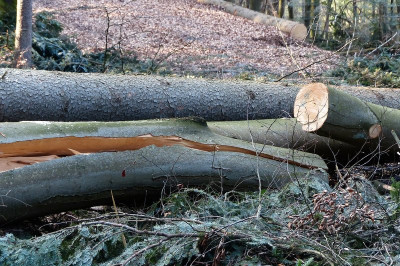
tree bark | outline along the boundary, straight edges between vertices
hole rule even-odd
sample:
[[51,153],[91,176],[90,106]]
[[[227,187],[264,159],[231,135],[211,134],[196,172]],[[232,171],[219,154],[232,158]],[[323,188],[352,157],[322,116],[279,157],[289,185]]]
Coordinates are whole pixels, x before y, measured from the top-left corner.
[[262,0],[250,0],[249,4],[249,8],[252,10],[259,12],[261,9]]
[[[0,223],[9,223],[25,218],[110,202],[110,189],[119,199],[128,199],[131,203],[161,196],[161,191],[172,191],[179,187],[195,187],[215,186],[220,189],[258,190],[260,183],[263,188],[278,188],[291,181],[295,175],[299,178],[310,175],[327,181],[326,164],[319,156],[298,151],[250,143],[221,136],[210,131],[204,121],[183,119],[105,123],[99,122],[59,123],[55,122],[23,122],[2,124],[1,129],[4,136],[0,141],[0,160],[2,166],[7,165],[0,174],[0,195],[2,204],[0,208]],[[8,162],[14,163],[10,169]]]
[[296,99],[294,113],[296,118],[302,125],[303,130],[316,133],[324,136],[328,136],[334,139],[343,141],[359,147],[367,147],[373,150],[382,151],[392,151],[393,154],[398,151],[398,146],[390,131],[394,130],[400,136],[400,110],[389,108],[366,102],[343,92],[327,87],[321,83],[315,83],[304,86],[299,92]]
[[292,20],[294,19],[294,11],[293,2],[292,4],[291,0],[288,0],[288,11],[289,19]]
[[268,15],[275,16],[273,17],[278,17],[279,7],[279,1],[281,0],[267,0],[267,11]]
[[254,21],[260,23],[271,26],[275,26],[281,31],[289,34],[293,38],[299,40],[304,40],[307,35],[307,31],[306,27],[302,24],[296,22],[278,18],[273,16],[266,15],[261,13],[244,8],[222,0],[198,0],[198,2],[206,4],[211,4],[219,6],[223,8],[226,12],[246,18]]
[[359,151],[358,147],[351,145],[347,143],[324,137],[302,130],[302,125],[294,119],[270,119],[266,120],[238,121],[227,121],[207,122],[208,127],[215,133],[228,137],[247,141],[251,143],[255,143],[305,151],[319,155],[325,160],[346,163],[352,158],[357,155]]
[[327,7],[326,14],[326,15],[324,27],[324,37],[326,41],[329,41],[329,27],[330,17],[332,10],[332,6],[333,0],[328,0],[327,2],[326,9]]
[[15,47],[14,61],[16,68],[30,68],[32,64],[32,0],[17,0],[17,16],[15,36]]
[[397,29],[400,29],[400,0],[396,0],[396,4],[397,16]]
[[279,12],[278,14],[280,18],[283,18],[284,17],[286,2],[285,4],[285,0],[279,0]]
[[304,25],[308,28],[310,27],[311,23],[311,14],[312,4],[312,0],[305,0],[304,5]]
[[379,39],[382,41],[385,37],[386,34],[388,30],[387,15],[387,6],[385,2],[379,2],[378,7],[379,19],[378,17],[379,31]]
[[312,28],[312,34],[311,36],[315,38],[316,37],[318,37],[319,31],[320,10],[320,0],[313,0],[312,3],[312,19],[313,23]]
[[[201,117],[208,121],[262,119],[289,117],[293,115],[293,104],[300,87],[296,85],[290,85],[278,83],[261,83],[246,81],[222,81],[137,75],[138,76],[97,74],[83,74],[29,70],[7,69],[0,69],[0,121],[19,121],[23,120],[38,121],[119,121],[196,116]],[[378,89],[358,87],[340,87],[345,91],[364,100],[393,108],[400,109],[400,102],[397,89]]]

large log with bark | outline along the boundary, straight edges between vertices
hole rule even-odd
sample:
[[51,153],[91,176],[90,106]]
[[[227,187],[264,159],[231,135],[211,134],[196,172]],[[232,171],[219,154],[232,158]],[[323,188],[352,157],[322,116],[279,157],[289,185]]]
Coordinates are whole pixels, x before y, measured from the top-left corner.
[[302,125],[303,130],[309,132],[313,132],[355,145],[360,148],[365,147],[371,148],[377,151],[385,151],[387,150],[398,151],[398,146],[395,139],[392,134],[393,131],[400,135],[400,110],[382,106],[363,101],[358,98],[320,83],[314,83],[304,86],[298,93],[295,103],[294,114],[297,119]]
[[73,123],[35,122],[1,123],[0,150],[0,217],[1,223],[8,223],[25,218],[106,203],[111,203],[110,189],[119,200],[127,199],[132,203],[161,196],[163,191],[172,191],[178,188],[194,186],[198,187],[215,186],[222,190],[236,189],[247,190],[256,190],[260,188],[278,188],[295,179],[310,175],[327,181],[326,164],[319,156],[298,151],[250,143],[221,136],[210,131],[204,121],[183,119],[177,120],[166,120],[103,123],[105,122],[79,122]]
[[[134,76],[122,75],[90,74],[83,74],[30,70],[0,69],[0,121],[9,121],[34,120],[43,121],[116,121],[196,116],[202,117],[208,121],[229,120],[247,120],[289,117],[293,114],[293,104],[300,86],[277,83],[264,83],[245,81],[226,81],[138,75]],[[400,101],[396,90],[376,90],[365,88],[342,87],[340,88],[367,101],[395,108],[400,108]]]
[[227,12],[231,14],[243,17],[254,21],[260,23],[270,26],[275,26],[281,31],[289,34],[293,38],[299,40],[304,40],[307,36],[307,29],[304,24],[268,15],[255,11],[242,7],[226,1],[220,0],[198,0],[199,3],[209,4],[216,5],[223,8]]
[[358,147],[347,143],[330,138],[325,137],[309,132],[303,130],[302,125],[295,119],[281,118],[283,119],[267,119],[243,121],[221,121],[207,122],[208,127],[214,132],[224,136],[247,141],[253,143],[255,143],[305,151],[317,154],[323,158],[332,161],[348,162],[352,158],[358,154]]

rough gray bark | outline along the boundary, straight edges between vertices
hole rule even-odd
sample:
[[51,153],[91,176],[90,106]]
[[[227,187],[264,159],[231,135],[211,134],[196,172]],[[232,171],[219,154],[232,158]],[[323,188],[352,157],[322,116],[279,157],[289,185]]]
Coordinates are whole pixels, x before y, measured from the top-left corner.
[[[247,81],[214,81],[203,79],[196,79],[150,76],[139,75],[133,76],[97,74],[83,74],[13,69],[0,69],[0,121],[40,120],[45,121],[115,121],[196,116],[202,117],[208,121],[229,120],[263,119],[285,117],[290,117],[293,113],[293,104],[300,86],[294,85],[283,85],[279,83],[260,83]],[[340,87],[346,91],[364,100],[395,108],[400,108],[400,102],[397,91],[393,89],[380,89]]]
[[17,15],[15,35],[15,52],[14,56],[15,66],[19,68],[29,68],[32,64],[32,4],[32,0],[17,0]]
[[[50,155],[59,155],[63,157],[0,172],[0,223],[10,223],[20,219],[99,204],[111,203],[110,190],[120,199],[129,199],[130,203],[145,201],[151,198],[160,197],[162,192],[176,190],[178,184],[184,187],[195,186],[215,186],[219,189],[227,190],[231,189],[258,190],[260,178],[262,188],[278,188],[291,181],[293,177],[301,178],[309,175],[327,181],[326,165],[319,156],[297,151],[249,143],[224,137],[211,132],[204,122],[191,120],[157,120],[149,121],[104,123],[100,122],[57,123],[53,122],[30,122],[6,123],[2,125],[2,134],[6,136],[0,139],[1,159],[9,159],[18,155],[18,161],[31,157]],[[111,141],[118,144],[110,147],[106,143]],[[93,145],[87,145],[94,137],[96,141]]]

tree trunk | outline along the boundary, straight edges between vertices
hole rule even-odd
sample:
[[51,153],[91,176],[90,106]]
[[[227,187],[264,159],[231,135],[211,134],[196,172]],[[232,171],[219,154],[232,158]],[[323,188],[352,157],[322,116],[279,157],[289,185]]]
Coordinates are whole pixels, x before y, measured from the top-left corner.
[[267,6],[268,14],[275,17],[278,17],[279,8],[279,4],[280,0],[267,0]]
[[[208,121],[262,119],[285,117],[290,117],[293,113],[293,105],[299,86],[276,83],[264,83],[237,81],[215,81],[203,79],[192,79],[137,75],[138,76],[95,74],[83,74],[30,70],[6,69],[0,69],[0,121],[19,121],[23,120],[44,121],[118,121],[197,116],[202,117]],[[383,89],[356,87],[340,87],[344,90],[364,100],[378,104],[400,109],[400,102],[398,98],[398,89]]]
[[304,7],[304,25],[308,28],[310,27],[311,23],[311,14],[312,4],[312,0],[305,0]]
[[261,9],[262,0],[250,0],[249,4],[249,8],[252,10],[259,12]]
[[353,31],[356,31],[358,26],[358,19],[357,4],[357,0],[353,0],[353,27]]
[[312,3],[312,7],[311,16],[313,23],[312,28],[312,32],[311,36],[314,37],[318,37],[319,31],[319,26],[320,8],[320,0],[313,0]]
[[289,34],[293,38],[299,40],[304,40],[307,35],[307,31],[306,27],[302,24],[296,22],[278,18],[270,16],[254,11],[235,5],[225,1],[219,0],[198,0],[198,2],[206,4],[211,4],[219,6],[223,8],[226,12],[246,18],[254,21],[260,23],[271,26],[275,26],[281,31]]
[[378,6],[379,16],[378,23],[379,21],[379,39],[382,41],[385,37],[386,34],[388,30],[387,15],[387,7],[385,2],[379,2]]
[[0,139],[0,171],[0,193],[1,197],[0,216],[1,223],[8,223],[25,218],[90,206],[110,202],[110,189],[116,197],[128,199],[130,203],[144,201],[160,196],[163,191],[172,191],[179,187],[204,187],[212,185],[220,189],[258,190],[260,183],[263,188],[278,188],[291,181],[294,175],[299,178],[310,175],[327,181],[326,165],[319,156],[292,150],[250,143],[221,136],[211,132],[202,120],[175,119],[150,121],[105,123],[99,122],[59,123],[55,122],[23,122],[1,124],[1,130],[4,137]]
[[14,61],[16,68],[27,68],[31,67],[32,63],[32,0],[17,0],[17,16],[15,36],[15,47]]
[[390,0],[390,18],[389,25],[390,27],[395,26],[394,21],[394,15],[395,17],[394,9],[395,3],[394,5],[394,0]]
[[296,98],[294,113],[296,118],[302,125],[303,130],[316,133],[324,136],[328,136],[334,139],[343,141],[359,147],[367,147],[377,151],[392,151],[394,155],[399,149],[391,132],[393,130],[400,136],[400,110],[389,108],[366,102],[340,91],[330,88],[328,89],[323,83],[315,83],[304,86],[299,92]]
[[400,0],[396,0],[396,4],[397,16],[397,28],[399,31],[400,27]]
[[324,28],[324,37],[328,42],[329,38],[329,27],[330,17],[332,10],[332,6],[333,0],[328,0],[327,4],[327,8],[325,21]]
[[372,19],[375,20],[376,16],[376,2],[374,1],[372,1],[372,8],[371,6],[372,12]]
[[291,0],[288,0],[288,11],[289,19],[292,20],[294,19],[294,11],[293,2],[292,4]]
[[280,0],[279,3],[279,12],[278,14],[280,18],[283,18],[284,17],[286,2],[285,4],[285,0]]

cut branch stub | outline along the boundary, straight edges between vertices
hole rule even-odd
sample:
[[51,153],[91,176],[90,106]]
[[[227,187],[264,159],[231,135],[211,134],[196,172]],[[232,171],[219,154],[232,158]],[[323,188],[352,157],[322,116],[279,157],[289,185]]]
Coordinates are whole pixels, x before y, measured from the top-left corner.
[[380,136],[382,132],[382,126],[379,124],[375,124],[370,127],[368,133],[369,131],[369,137],[370,139],[374,139]]
[[317,130],[323,125],[327,118],[328,114],[329,107],[328,98],[328,88],[324,84],[320,83],[313,83],[305,86],[299,91],[295,100],[294,115],[297,119],[302,125],[302,129],[308,132],[312,132]]

